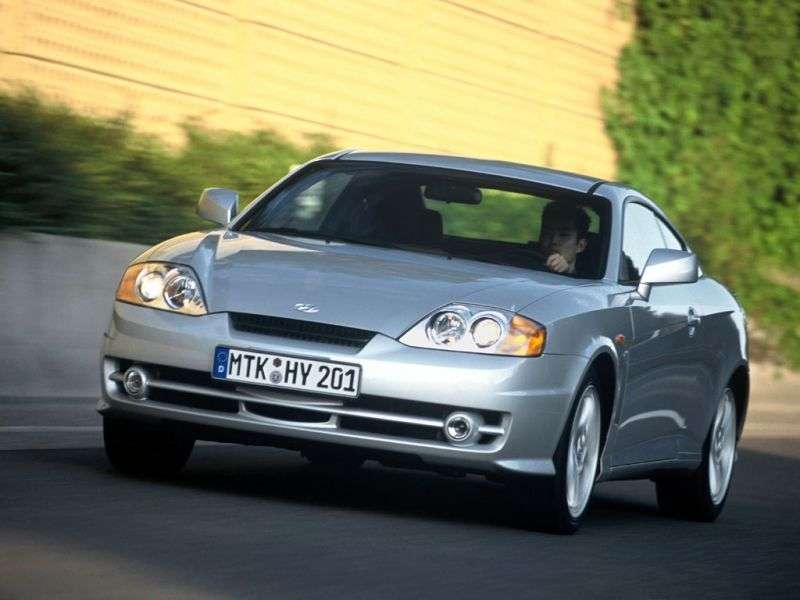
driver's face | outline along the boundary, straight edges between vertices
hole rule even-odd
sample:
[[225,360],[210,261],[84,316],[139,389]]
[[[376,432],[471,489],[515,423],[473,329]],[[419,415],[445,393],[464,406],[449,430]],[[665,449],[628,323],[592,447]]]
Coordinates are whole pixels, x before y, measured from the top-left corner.
[[540,239],[540,246],[543,252],[549,256],[554,253],[559,253],[571,266],[574,262],[577,255],[583,248],[580,247],[577,231],[571,223],[554,221],[543,223]]

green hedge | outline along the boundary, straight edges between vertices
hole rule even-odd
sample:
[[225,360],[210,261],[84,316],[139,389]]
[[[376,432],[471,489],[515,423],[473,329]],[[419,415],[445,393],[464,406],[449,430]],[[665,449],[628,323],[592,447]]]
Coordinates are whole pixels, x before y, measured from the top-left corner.
[[201,190],[212,185],[239,190],[245,204],[289,171],[290,166],[330,150],[332,145],[323,137],[312,138],[304,148],[290,143],[268,130],[243,133],[208,130],[188,123],[184,128],[187,142],[179,149],[172,149],[156,138],[135,131],[126,116],[115,119],[101,119],[82,116],[61,105],[44,101],[31,91],[14,95],[0,94],[0,227],[21,228],[59,234],[120,240],[150,244],[181,233],[211,225],[195,216],[195,206]]
[[605,97],[607,128],[619,156],[619,177],[649,194],[673,218],[698,252],[706,272],[730,285],[772,344],[794,367],[800,366],[800,280],[797,276],[800,257],[800,3],[777,0],[640,0],[628,5],[636,19],[634,38],[621,54],[618,86]]

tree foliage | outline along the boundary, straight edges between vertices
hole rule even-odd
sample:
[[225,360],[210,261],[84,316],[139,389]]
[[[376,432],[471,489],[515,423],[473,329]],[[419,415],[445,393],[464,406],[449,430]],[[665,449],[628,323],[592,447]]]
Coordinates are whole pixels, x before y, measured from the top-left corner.
[[190,230],[206,228],[210,225],[195,215],[195,205],[202,189],[212,185],[240,190],[244,202],[248,202],[288,172],[290,167],[331,149],[330,143],[324,137],[312,138],[305,147],[292,144],[270,131],[243,133],[209,130],[188,122],[184,127],[187,142],[179,149],[172,149],[157,138],[135,131],[126,115],[113,119],[99,119],[80,115],[64,106],[45,101],[30,91],[14,95],[0,94],[0,221],[0,227],[29,229],[44,232],[145,243],[153,243]]
[[797,270],[800,254],[800,3],[777,0],[637,0],[631,5],[637,22],[633,39],[620,56],[620,78],[615,89],[605,96],[606,126],[618,153],[619,177],[648,194],[674,219],[699,255],[705,271],[729,285],[750,314],[793,366],[800,366],[800,291]]

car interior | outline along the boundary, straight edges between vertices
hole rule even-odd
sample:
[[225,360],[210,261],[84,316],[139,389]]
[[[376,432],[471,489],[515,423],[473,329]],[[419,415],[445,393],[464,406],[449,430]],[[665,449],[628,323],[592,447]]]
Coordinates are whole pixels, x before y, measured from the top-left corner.
[[[527,185],[510,183],[509,188],[488,186],[485,178],[463,178],[416,172],[412,173],[373,167],[333,173],[326,171],[318,172],[284,191],[244,225],[244,229],[313,235],[421,251],[529,269],[546,270],[546,258],[539,245],[539,225],[544,207],[552,201],[576,202],[575,197],[553,192],[552,196],[533,193]],[[600,278],[602,270],[608,221],[601,206],[589,199],[579,205],[591,217],[586,249],[577,255],[575,277]]]
[[[380,184],[365,190],[346,190],[345,194],[350,196],[351,217],[344,220],[337,218],[337,222],[344,225],[346,236],[353,238],[383,240],[394,245],[423,246],[450,255],[461,256],[527,268],[541,268],[544,259],[538,245],[538,239],[523,243],[446,234],[442,212],[426,207],[426,199],[430,205],[438,202],[476,205],[480,203],[481,192],[478,188],[451,182],[423,182],[401,178],[388,182],[383,178]],[[587,247],[577,258],[576,275],[594,277],[599,273],[602,254],[600,233],[591,231],[587,235]],[[533,205],[530,210],[537,211]]]

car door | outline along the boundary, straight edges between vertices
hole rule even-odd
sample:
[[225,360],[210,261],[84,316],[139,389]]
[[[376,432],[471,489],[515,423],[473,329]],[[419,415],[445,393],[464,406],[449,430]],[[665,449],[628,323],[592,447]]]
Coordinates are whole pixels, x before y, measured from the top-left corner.
[[695,292],[692,284],[654,285],[647,301],[636,294],[636,285],[652,249],[668,247],[659,217],[645,205],[630,200],[625,206],[623,229],[621,283],[630,286],[629,305],[634,339],[627,345],[627,375],[623,398],[618,417],[618,432],[612,465],[622,465],[678,458],[684,448],[680,441],[687,431],[687,407],[696,402],[701,393],[698,366],[692,363],[698,359],[699,351],[696,334],[701,316],[691,302]]
[[[707,303],[708,298],[714,296],[707,290],[715,285],[701,274],[696,283],[671,286],[672,300],[676,306],[686,307],[688,336],[683,353],[686,357],[682,368],[690,370],[686,389],[692,393],[673,395],[673,408],[682,418],[686,425],[678,430],[678,450],[680,458],[688,458],[700,454],[704,442],[709,403],[713,401],[716,377],[720,370],[719,359],[719,344],[715,350],[711,338],[714,316],[718,308]],[[657,218],[667,249],[686,250],[686,245],[664,220]]]

